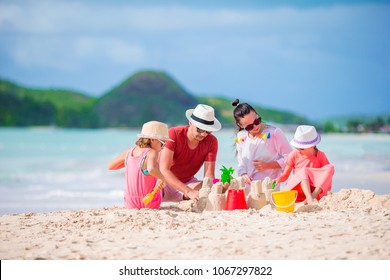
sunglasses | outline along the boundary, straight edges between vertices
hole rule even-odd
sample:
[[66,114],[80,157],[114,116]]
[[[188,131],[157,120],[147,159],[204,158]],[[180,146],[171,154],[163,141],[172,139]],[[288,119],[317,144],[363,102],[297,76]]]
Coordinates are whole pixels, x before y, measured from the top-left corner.
[[161,143],[161,147],[163,148],[165,146],[166,142],[159,140],[161,139],[156,139]]
[[259,118],[256,118],[252,124],[250,124],[243,128],[247,131],[249,131],[253,130],[254,126],[256,125],[256,126],[260,124],[261,122],[261,117],[257,117]]
[[212,132],[200,129],[201,128],[196,128],[198,133],[201,134],[206,133],[208,135],[212,133]]

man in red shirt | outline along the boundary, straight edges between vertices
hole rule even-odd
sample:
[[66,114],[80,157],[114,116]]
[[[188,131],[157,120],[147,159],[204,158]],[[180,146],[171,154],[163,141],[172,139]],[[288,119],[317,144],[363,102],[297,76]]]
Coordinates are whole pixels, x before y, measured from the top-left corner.
[[215,117],[214,109],[210,106],[202,104],[198,104],[195,109],[190,109],[186,111],[186,116],[189,121],[189,125],[185,126],[172,127],[169,131],[169,138],[175,142],[167,142],[164,149],[161,152],[159,164],[160,169],[166,180],[166,185],[163,191],[163,201],[180,201],[184,199],[191,199],[197,202],[202,182],[193,176],[199,171],[204,164],[204,177],[215,178],[215,165],[218,148],[218,139],[210,133],[221,130],[221,124]]

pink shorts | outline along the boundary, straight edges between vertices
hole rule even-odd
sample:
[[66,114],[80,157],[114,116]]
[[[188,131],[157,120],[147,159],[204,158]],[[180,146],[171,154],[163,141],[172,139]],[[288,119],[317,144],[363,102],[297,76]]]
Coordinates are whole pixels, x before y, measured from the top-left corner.
[[[183,200],[183,193],[172,187],[166,184],[162,191],[163,201],[164,202],[178,202]],[[199,180],[194,177],[189,181],[184,184],[189,185],[195,183],[200,182]]]

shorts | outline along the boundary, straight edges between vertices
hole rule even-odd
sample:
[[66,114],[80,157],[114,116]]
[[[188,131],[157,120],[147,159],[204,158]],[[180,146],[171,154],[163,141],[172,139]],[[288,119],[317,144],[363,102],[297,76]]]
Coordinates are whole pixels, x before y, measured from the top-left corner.
[[[183,200],[183,193],[172,187],[167,184],[166,184],[162,191],[163,201],[164,202],[178,202]],[[194,177],[191,180],[185,183],[187,185],[195,183],[200,182],[199,180]]]

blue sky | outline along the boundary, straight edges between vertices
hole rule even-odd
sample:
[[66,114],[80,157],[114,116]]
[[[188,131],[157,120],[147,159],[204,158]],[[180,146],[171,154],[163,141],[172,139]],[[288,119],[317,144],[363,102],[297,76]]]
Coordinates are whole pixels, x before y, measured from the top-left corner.
[[268,107],[296,112],[315,120],[333,116],[353,114],[360,115],[390,113],[390,1],[172,1],[130,1],[18,0],[0,0],[0,76],[30,87],[71,89],[94,96],[100,96],[136,72],[147,69],[167,72],[192,94],[201,95],[222,96]]

